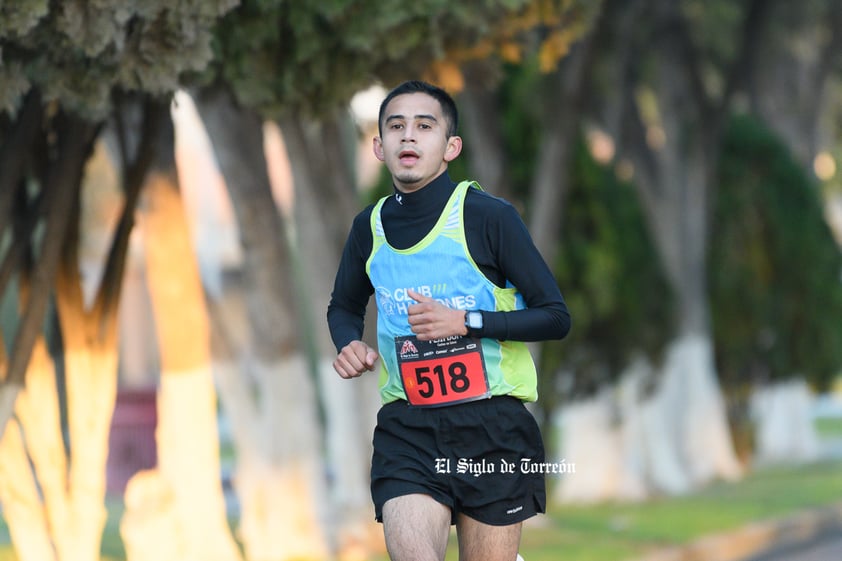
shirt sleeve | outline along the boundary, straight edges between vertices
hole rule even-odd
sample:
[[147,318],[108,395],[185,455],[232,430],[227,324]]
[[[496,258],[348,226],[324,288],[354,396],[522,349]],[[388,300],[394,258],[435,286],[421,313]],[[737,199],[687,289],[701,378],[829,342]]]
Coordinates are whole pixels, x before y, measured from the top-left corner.
[[483,225],[484,239],[474,241],[474,247],[478,244],[484,246],[482,250],[503,278],[507,280],[523,295],[526,309],[506,312],[483,311],[484,326],[480,334],[484,337],[506,340],[529,342],[564,338],[570,330],[571,318],[563,297],[552,272],[536,247],[525,225],[514,207],[498,199],[493,199],[494,211],[481,214],[487,217]]
[[370,254],[373,243],[370,224],[371,206],[356,217],[343,250],[327,312],[327,320],[333,342],[338,352],[345,346],[355,340],[361,340],[363,335],[366,307],[374,290],[365,269],[366,262]]

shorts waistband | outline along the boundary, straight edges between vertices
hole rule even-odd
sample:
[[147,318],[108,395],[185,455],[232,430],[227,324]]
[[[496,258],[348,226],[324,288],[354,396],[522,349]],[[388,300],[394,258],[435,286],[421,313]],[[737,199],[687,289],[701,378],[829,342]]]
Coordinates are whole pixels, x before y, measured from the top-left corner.
[[412,407],[413,409],[444,410],[453,410],[457,408],[463,408],[491,403],[500,403],[508,401],[519,403],[524,403],[522,399],[509,395],[495,395],[490,397],[477,400],[464,402],[440,407],[418,407],[412,406],[407,400],[398,399],[385,404],[380,408],[385,408],[391,406],[401,406]]

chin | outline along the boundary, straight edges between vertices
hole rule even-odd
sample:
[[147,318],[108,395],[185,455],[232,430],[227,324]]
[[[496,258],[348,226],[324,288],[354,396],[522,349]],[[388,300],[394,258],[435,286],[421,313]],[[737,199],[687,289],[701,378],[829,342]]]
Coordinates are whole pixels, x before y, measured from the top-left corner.
[[395,177],[401,184],[406,185],[414,185],[420,182],[423,179],[419,176],[399,175]]

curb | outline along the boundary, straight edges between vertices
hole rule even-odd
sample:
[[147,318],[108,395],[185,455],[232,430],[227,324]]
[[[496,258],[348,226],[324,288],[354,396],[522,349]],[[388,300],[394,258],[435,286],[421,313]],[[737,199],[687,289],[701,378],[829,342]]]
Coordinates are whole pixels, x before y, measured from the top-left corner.
[[744,561],[755,555],[766,553],[774,549],[791,546],[808,541],[831,531],[842,531],[842,501],[827,506],[805,510],[796,514],[780,518],[752,523],[736,530],[718,533],[700,538],[686,545],[664,548],[637,558],[633,561]]

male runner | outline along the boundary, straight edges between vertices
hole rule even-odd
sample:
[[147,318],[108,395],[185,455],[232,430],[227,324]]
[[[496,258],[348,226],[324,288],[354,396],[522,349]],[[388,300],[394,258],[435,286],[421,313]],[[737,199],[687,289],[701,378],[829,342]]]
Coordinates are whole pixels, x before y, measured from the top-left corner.
[[[570,329],[570,316],[551,272],[536,249],[522,220],[511,205],[482,191],[475,182],[452,183],[447,172],[448,163],[460,154],[463,140],[457,135],[458,115],[453,99],[438,87],[412,80],[392,89],[380,107],[379,136],[374,139],[374,155],[386,164],[393,178],[394,192],[357,215],[344,250],[328,311],[328,322],[338,354],[333,366],[342,378],[354,378],[378,366],[382,404],[374,434],[371,489],[377,519],[383,523],[387,548],[392,561],[443,561],[451,524],[456,526],[461,561],[515,561],[524,520],[545,510],[545,483],[541,473],[523,473],[521,461],[544,462],[544,449],[537,423],[522,403],[537,400],[537,372],[524,342],[563,338]],[[373,293],[378,307],[377,351],[361,341],[366,304]]]

